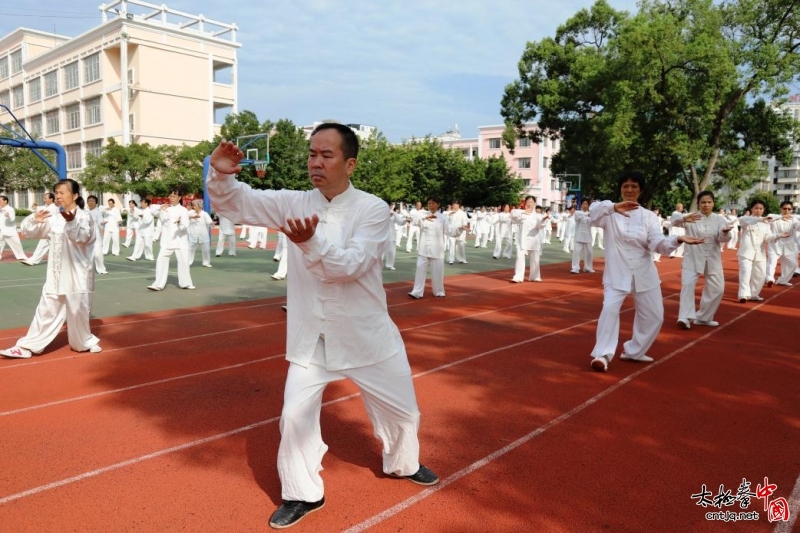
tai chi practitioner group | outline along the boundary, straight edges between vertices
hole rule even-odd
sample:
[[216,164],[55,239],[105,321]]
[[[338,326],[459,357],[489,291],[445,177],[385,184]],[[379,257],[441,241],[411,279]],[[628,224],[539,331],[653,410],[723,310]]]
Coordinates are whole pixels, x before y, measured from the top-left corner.
[[419,463],[418,429],[420,420],[409,363],[401,335],[389,316],[382,279],[382,257],[390,224],[384,200],[354,188],[349,179],[356,165],[358,139],[351,129],[341,124],[323,123],[312,132],[308,160],[308,172],[315,189],[307,191],[277,190],[254,190],[233,178],[245,154],[232,142],[222,142],[211,155],[208,185],[209,196],[218,212],[248,224],[280,228],[292,243],[286,253],[291,255],[287,285],[287,332],[286,355],[289,362],[280,425],[281,439],[278,452],[278,472],[282,483],[282,503],[269,520],[271,528],[287,528],[326,504],[321,462],[327,448],[321,435],[320,416],[323,393],[328,383],[349,377],[359,388],[376,435],[383,442],[383,472],[388,476],[404,478],[418,484],[431,485],[440,481],[434,472]]
[[192,290],[196,288],[192,282],[188,258],[188,249],[189,245],[188,236],[189,218],[187,209],[180,203],[181,195],[176,189],[169,193],[169,205],[163,204],[158,212],[158,216],[162,223],[159,254],[156,261],[155,282],[146,288],[152,291],[160,291],[164,289],[168,278],[170,259],[174,252],[177,261],[178,281],[180,288]]
[[418,257],[417,261],[414,286],[409,296],[416,299],[423,298],[427,269],[430,265],[432,293],[436,297],[445,297],[444,280],[444,269],[445,237],[457,237],[469,228],[469,224],[458,226],[450,226],[447,215],[439,211],[440,203],[437,198],[431,197],[427,201],[427,211],[418,211],[411,225],[419,229]]
[[80,185],[73,180],[65,179],[57,183],[54,188],[56,203],[62,209],[55,215],[47,210],[38,211],[28,216],[20,226],[25,238],[49,239],[49,250],[45,283],[33,320],[26,335],[18,340],[15,346],[0,351],[0,355],[12,358],[29,358],[34,354],[39,354],[52,342],[66,321],[69,345],[77,352],[101,352],[100,341],[90,331],[90,316],[94,286],[94,247],[98,245],[93,218],[82,208],[83,200],[79,195]]

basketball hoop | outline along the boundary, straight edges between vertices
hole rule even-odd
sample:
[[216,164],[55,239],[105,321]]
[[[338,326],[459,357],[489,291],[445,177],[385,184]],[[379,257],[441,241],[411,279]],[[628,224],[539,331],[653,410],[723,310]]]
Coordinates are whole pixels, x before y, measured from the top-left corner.
[[259,179],[263,179],[265,177],[267,164],[265,163],[255,163],[254,166],[256,173],[256,174]]

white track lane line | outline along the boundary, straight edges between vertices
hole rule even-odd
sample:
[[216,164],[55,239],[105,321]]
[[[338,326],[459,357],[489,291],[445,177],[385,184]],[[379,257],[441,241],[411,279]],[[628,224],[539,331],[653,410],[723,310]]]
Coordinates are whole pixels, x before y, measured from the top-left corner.
[[[462,477],[478,469],[546,431],[552,427],[570,418],[635,378],[659,366],[676,355],[692,347],[760,308],[776,295],[736,317],[726,324],[712,329],[707,333],[623,379],[576,407],[534,430],[525,436],[444,479],[437,486],[426,489],[414,496],[364,521],[347,531],[359,531],[377,524],[435,493]],[[0,505],[103,474],[155,458],[218,440],[279,421],[280,417],[274,417],[223,433],[164,449],[77,475],[0,498]],[[534,338],[491,350],[414,375],[414,379],[506,349],[514,348],[562,332],[586,325],[596,321],[595,319]],[[359,392],[323,403],[324,408],[338,403],[359,397]]]

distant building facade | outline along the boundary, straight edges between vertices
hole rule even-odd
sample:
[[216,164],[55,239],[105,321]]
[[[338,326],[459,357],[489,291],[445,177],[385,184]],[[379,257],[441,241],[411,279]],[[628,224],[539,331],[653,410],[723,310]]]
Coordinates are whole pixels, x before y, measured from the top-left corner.
[[[445,147],[460,151],[469,160],[477,158],[503,157],[512,173],[524,183],[523,194],[534,196],[539,206],[555,208],[561,211],[569,200],[565,182],[578,180],[568,177],[558,178],[551,173],[550,166],[553,155],[558,152],[560,140],[556,139],[544,139],[538,144],[527,138],[517,139],[513,154],[503,145],[502,136],[505,126],[501,125],[482,126],[478,128],[478,138],[462,138],[457,125],[452,129],[437,138]],[[537,124],[526,124],[526,131],[536,131]]]
[[[153,144],[192,145],[204,140],[210,140],[218,133],[226,115],[237,112],[237,52],[242,44],[236,42],[237,26],[135,0],[119,0],[101,6],[101,24],[74,38],[50,34],[39,30],[20,28],[0,38],[0,103],[7,105],[32,136],[61,144],[66,149],[68,176],[73,177],[83,169],[87,154],[98,155],[109,137],[124,145],[134,142]],[[17,192],[14,204],[24,208],[32,201],[41,202],[42,191],[27,199],[19,197]],[[12,120],[9,114],[0,109],[0,123],[9,124]]]

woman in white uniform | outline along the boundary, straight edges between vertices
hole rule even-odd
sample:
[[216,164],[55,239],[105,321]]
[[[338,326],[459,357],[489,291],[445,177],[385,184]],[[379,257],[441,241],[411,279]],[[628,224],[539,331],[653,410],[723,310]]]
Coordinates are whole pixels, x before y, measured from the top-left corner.
[[763,201],[757,199],[752,202],[749,212],[753,215],[740,217],[738,220],[742,230],[737,256],[739,261],[739,285],[738,298],[740,303],[744,303],[749,300],[756,301],[762,301],[760,294],[766,280],[766,256],[764,244],[775,241],[778,237],[785,237],[789,235],[778,236],[772,233],[769,219],[764,217],[765,205]]
[[[732,228],[726,217],[713,213],[715,198],[711,191],[703,191],[698,196],[699,213],[674,214],[671,220],[671,226],[684,228],[686,235],[703,239],[703,243],[686,249],[682,264],[680,305],[677,326],[689,330],[692,324],[715,327],[719,323],[713,319],[724,294],[724,276],[722,264],[722,247],[731,237]],[[695,305],[695,289],[698,279],[702,275],[705,281],[698,312]]]
[[614,203],[608,200],[593,203],[590,209],[592,224],[603,227],[605,238],[604,300],[596,331],[596,343],[591,353],[593,370],[601,372],[607,371],[608,365],[616,353],[620,324],[620,309],[627,296],[632,293],[634,298],[635,312],[632,338],[623,344],[622,361],[652,362],[653,358],[645,354],[654,342],[662,326],[664,308],[658,273],[651,256],[652,250],[666,255],[674,251],[681,243],[694,244],[703,243],[702,239],[684,235],[665,237],[657,217],[650,211],[641,207],[638,200],[645,185],[645,178],[640,172],[628,171],[620,176],[618,184],[622,202]]
[[202,266],[207,267],[212,267],[210,260],[211,255],[210,250],[210,228],[214,225],[210,215],[203,210],[203,201],[198,199],[193,201],[189,213],[189,240],[188,263],[190,267],[193,263],[197,246],[201,248]]
[[533,196],[526,196],[525,201],[525,210],[517,209],[511,211],[511,219],[518,229],[518,234],[516,255],[515,270],[512,282],[520,283],[524,281],[526,258],[529,258],[529,281],[542,282],[539,263],[542,246],[542,239],[540,234],[543,230],[545,224],[549,222],[549,217],[535,212],[535,200]]
[[94,248],[97,244],[93,218],[82,209],[83,201],[79,196],[80,185],[72,179],[65,179],[56,184],[54,188],[56,202],[61,209],[59,214],[53,215],[47,211],[39,211],[29,216],[22,223],[21,228],[25,238],[49,238],[50,245],[46,278],[41,297],[32,322],[26,335],[17,341],[14,347],[0,351],[0,355],[13,358],[30,358],[32,354],[39,354],[52,342],[66,320],[69,344],[75,351],[96,353],[101,351],[99,339],[90,332],[90,316],[94,286]]

